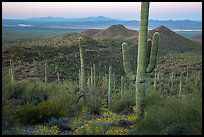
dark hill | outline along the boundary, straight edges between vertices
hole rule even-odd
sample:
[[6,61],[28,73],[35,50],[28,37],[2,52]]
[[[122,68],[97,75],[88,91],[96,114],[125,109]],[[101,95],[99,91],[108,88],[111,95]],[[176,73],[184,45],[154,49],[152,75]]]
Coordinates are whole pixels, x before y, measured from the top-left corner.
[[101,38],[99,39],[108,38],[106,39],[113,38],[127,38],[135,36],[139,35],[138,34],[138,32],[137,31],[128,29],[124,26],[120,24],[116,25],[113,25],[109,27],[108,28],[103,30],[91,29],[84,32],[81,34],[85,34],[84,35],[96,38]]
[[84,32],[82,32],[82,34],[90,37],[94,37],[94,35],[96,35],[99,31],[100,33],[101,29],[89,29]]
[[191,40],[184,37],[178,34],[164,26],[160,26],[154,29],[149,31],[148,37],[151,38],[152,38],[154,32],[159,32],[160,34],[160,45],[159,49],[163,51],[172,52],[184,52],[188,51],[199,50],[196,48],[200,48],[201,46]]

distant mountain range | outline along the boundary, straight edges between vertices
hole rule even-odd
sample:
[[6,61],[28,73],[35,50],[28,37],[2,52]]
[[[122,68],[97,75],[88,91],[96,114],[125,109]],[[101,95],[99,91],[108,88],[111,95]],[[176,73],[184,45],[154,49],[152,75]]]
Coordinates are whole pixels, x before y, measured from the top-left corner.
[[[37,18],[21,19],[2,19],[2,24],[3,26],[14,27],[28,27],[57,28],[67,29],[72,28],[88,29],[92,29],[96,28],[99,29],[103,29],[107,28],[112,25],[117,24],[121,24],[130,29],[139,29],[139,21],[135,20],[123,20],[107,18],[102,16],[95,17],[75,18],[65,18],[48,16],[48,17]],[[202,21],[182,20],[149,20],[149,29],[152,29],[161,25],[165,26],[171,29],[185,29],[198,30],[202,30]]]

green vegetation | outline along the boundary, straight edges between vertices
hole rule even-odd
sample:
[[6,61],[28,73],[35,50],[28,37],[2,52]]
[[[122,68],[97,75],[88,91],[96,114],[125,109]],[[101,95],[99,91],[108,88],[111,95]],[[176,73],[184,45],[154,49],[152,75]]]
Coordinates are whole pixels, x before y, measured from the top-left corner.
[[[37,135],[135,135],[151,134],[158,135],[202,135],[202,129],[202,45],[185,39],[170,31],[162,26],[150,33],[144,32],[147,37],[142,41],[154,47],[146,46],[150,49],[154,48],[155,40],[147,40],[150,34],[151,39],[156,30],[159,32],[160,38],[158,50],[158,57],[153,50],[147,50],[149,58],[144,53],[145,58],[141,68],[145,72],[144,77],[138,72],[135,74],[137,67],[142,65],[137,55],[142,53],[135,42],[128,38],[130,41],[114,38],[97,39],[77,33],[72,33],[40,39],[30,35],[24,40],[10,39],[8,35],[4,35],[3,39],[9,44],[2,47],[2,135],[22,135],[26,134]],[[139,115],[135,113],[138,110],[135,101],[139,97],[135,92],[139,85],[134,83],[137,77],[146,79],[145,90],[146,95],[143,101],[144,113],[144,117],[139,121],[135,122]],[[146,69],[151,63],[153,73],[146,73]],[[118,28],[111,28],[119,33]],[[126,47],[129,52],[124,53]],[[127,44],[120,47],[125,41]],[[126,73],[128,78],[125,77]]]
[[157,92],[149,92],[146,97],[146,114],[143,120],[136,125],[136,128],[129,131],[129,134],[144,135],[201,135],[202,133],[202,122],[201,124],[202,118],[202,111],[201,107],[202,102],[201,91],[195,90],[194,90],[192,94],[185,94],[183,98],[184,99],[180,99],[175,96],[169,96],[161,95],[161,93]]

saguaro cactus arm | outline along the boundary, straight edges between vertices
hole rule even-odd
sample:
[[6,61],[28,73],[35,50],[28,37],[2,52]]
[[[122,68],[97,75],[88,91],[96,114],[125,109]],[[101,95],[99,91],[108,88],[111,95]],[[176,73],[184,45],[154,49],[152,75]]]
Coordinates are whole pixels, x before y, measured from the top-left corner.
[[135,76],[132,71],[130,67],[130,63],[129,58],[127,51],[128,49],[127,48],[127,44],[124,42],[122,45],[123,60],[124,71],[125,71],[127,77],[131,80],[135,80]]
[[148,39],[147,44],[147,66],[149,63],[150,59],[150,55],[152,44],[152,40],[150,39]]
[[159,33],[157,32],[155,32],[153,36],[153,42],[152,43],[150,57],[149,64],[146,71],[148,72],[146,73],[151,73],[154,69],[156,65],[157,57],[158,48],[159,40]]

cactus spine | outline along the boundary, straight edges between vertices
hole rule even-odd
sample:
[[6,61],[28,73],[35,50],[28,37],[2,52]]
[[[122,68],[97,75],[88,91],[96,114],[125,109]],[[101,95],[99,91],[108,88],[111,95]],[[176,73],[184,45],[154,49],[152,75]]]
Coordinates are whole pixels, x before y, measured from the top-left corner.
[[123,63],[125,72],[127,76],[130,80],[136,80],[135,84],[136,86],[136,112],[138,119],[141,119],[144,115],[144,99],[146,91],[146,81],[147,73],[151,73],[154,69],[156,65],[157,53],[158,49],[159,37],[159,33],[157,32],[154,33],[153,38],[152,47],[150,40],[147,41],[148,26],[149,6],[149,2],[142,2],[141,7],[140,27],[139,38],[138,52],[137,63],[137,68],[136,72],[137,76],[134,75],[130,68],[130,65],[127,52],[127,44],[125,43],[122,44],[123,56]]
[[113,86],[112,75],[112,68],[113,67],[109,66],[109,77],[108,90],[108,107],[109,109],[111,105],[112,95]]

